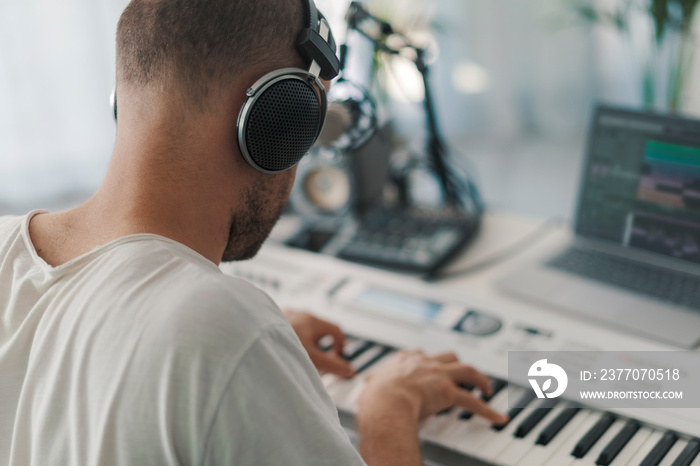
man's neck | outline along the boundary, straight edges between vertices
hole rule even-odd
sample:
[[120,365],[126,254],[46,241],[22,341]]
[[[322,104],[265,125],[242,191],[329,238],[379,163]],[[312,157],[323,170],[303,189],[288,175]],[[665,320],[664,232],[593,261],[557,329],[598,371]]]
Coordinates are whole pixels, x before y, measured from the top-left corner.
[[108,172],[102,185],[95,195],[82,205],[65,212],[35,216],[30,225],[30,235],[39,255],[48,263],[54,266],[67,262],[100,246],[125,236],[143,233],[157,234],[184,244],[218,265],[226,244],[231,208],[224,203],[225,198],[234,199],[219,188],[232,181],[220,179],[223,173],[206,172],[205,167],[214,165],[210,163],[188,168],[187,163],[213,155],[191,152],[184,158],[183,154],[158,154],[155,147],[151,151],[142,143],[137,145],[132,138],[126,142],[118,140]]

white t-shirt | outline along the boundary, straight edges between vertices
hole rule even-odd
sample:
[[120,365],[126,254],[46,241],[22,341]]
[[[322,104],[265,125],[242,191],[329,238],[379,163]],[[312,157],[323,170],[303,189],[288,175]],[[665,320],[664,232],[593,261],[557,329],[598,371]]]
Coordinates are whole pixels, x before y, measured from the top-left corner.
[[144,234],[125,237],[98,248],[61,266],[51,267],[38,256],[28,235],[28,222],[35,212],[23,217],[0,217],[0,464],[16,466],[85,465],[315,465],[364,464],[339,423],[337,412],[303,347],[278,307],[263,292],[246,282],[223,274],[216,265],[180,243],[155,235]]

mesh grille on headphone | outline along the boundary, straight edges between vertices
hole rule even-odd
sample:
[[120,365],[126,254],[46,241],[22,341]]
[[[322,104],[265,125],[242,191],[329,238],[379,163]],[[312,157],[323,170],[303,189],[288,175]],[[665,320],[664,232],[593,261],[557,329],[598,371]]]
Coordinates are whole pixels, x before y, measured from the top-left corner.
[[295,79],[286,79],[273,84],[262,93],[252,107],[245,130],[245,141],[250,158],[263,169],[271,171],[280,171],[292,167],[306,154],[314,143],[320,130],[322,114],[319,99],[315,91],[308,83]]

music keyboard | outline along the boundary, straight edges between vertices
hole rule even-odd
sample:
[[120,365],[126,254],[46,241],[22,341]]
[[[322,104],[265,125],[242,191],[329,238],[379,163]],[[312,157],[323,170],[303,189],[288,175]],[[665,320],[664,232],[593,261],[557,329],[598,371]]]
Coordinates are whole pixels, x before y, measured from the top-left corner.
[[[486,292],[484,298],[471,292],[467,294],[369,268],[346,263],[337,259],[266,244],[255,260],[221,265],[224,272],[248,280],[269,293],[280,306],[308,310],[320,317],[338,324],[344,331],[358,337],[349,340],[348,355],[355,367],[365,366],[354,380],[341,380],[329,375],[322,377],[341,414],[341,421],[350,426],[366,373],[379,369],[388,356],[399,348],[421,348],[428,354],[454,350],[462,362],[472,365],[491,376],[495,386],[504,385],[489,402],[497,409],[508,411],[508,397],[519,397],[524,389],[503,384],[507,374],[508,351],[587,351],[610,350],[661,351],[677,348],[624,334],[569,316],[506,300],[494,300]],[[671,445],[658,464],[671,465],[681,456],[689,459],[675,463],[700,466],[694,438],[700,436],[700,409],[616,409],[609,413],[615,417],[611,425],[598,424],[599,439],[589,437],[579,448],[588,448],[580,460],[570,454],[598,423],[604,411],[560,401],[553,408],[541,409],[542,401],[535,399],[529,401],[507,426],[498,433],[482,419],[455,408],[425,421],[420,432],[425,453],[436,453],[440,464],[515,464],[532,466],[594,464],[600,456],[616,454],[609,465],[638,465],[660,444],[655,455]],[[386,309],[397,302],[406,313],[398,315]]]
[[[458,407],[453,407],[424,421],[419,433],[421,439],[490,464],[509,466],[689,466],[700,466],[700,440],[674,431],[645,425],[640,421],[562,401],[536,398],[531,389],[509,385],[501,379],[493,379],[494,394],[489,398],[480,394],[496,411],[509,413],[511,420],[504,426],[492,426],[488,421]],[[350,380],[327,374],[322,376],[324,384],[339,410],[354,414],[367,375],[376,370],[381,370],[381,366],[398,348],[356,337],[348,337],[343,353],[357,371],[357,375]],[[509,396],[519,400],[508,410]],[[479,391],[471,386],[464,386],[469,390]]]

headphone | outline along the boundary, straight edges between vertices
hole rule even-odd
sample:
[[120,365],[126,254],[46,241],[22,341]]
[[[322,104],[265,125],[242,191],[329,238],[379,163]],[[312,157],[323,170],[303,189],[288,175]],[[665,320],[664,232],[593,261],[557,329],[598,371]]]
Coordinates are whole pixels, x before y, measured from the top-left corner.
[[[327,21],[316,7],[313,0],[302,0],[304,8],[304,24],[296,40],[296,49],[309,65],[308,70],[293,67],[275,70],[263,76],[246,91],[246,97],[237,119],[236,134],[240,151],[246,162],[258,171],[265,173],[277,173],[292,168],[306,155],[318,138],[325,120],[327,109],[326,91],[320,79],[330,80],[338,76],[340,64],[336,54],[336,45]],[[110,96],[115,120],[117,116],[116,91]]]

